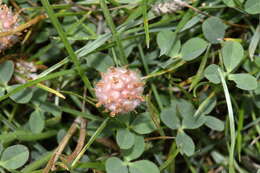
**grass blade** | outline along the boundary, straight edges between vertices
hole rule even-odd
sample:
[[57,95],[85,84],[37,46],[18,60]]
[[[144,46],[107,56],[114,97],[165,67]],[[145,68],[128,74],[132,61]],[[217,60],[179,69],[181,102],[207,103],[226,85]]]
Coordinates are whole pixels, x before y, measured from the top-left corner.
[[120,62],[121,60],[121,65],[126,65],[128,63],[126,57],[124,50],[123,45],[120,39],[119,33],[116,30],[116,28],[111,15],[108,8],[106,3],[105,0],[100,0],[100,4],[105,17],[107,23],[111,30],[113,37],[113,38],[117,44],[119,52]]
[[147,0],[143,0],[143,6],[142,4],[143,13],[144,27],[145,32],[146,44],[147,48],[149,48],[150,39],[149,32],[149,26],[147,14]]
[[259,44],[258,44],[260,40],[260,24],[259,24],[253,36],[249,46],[249,56],[252,61],[253,61],[253,59],[257,46],[259,46]]
[[93,89],[91,85],[91,84],[88,79],[84,74],[80,66],[80,63],[68,40],[65,33],[62,28],[62,27],[57,18],[48,0],[41,0],[41,2],[43,5],[51,21],[58,33],[69,55],[69,57],[76,67],[77,70],[85,85],[93,97],[94,95]]
[[106,126],[108,122],[109,118],[110,117],[106,118],[103,122],[91,137],[87,143],[77,157],[76,157],[71,166],[73,167],[71,168],[74,168],[79,160],[80,160],[86,151],[96,139],[102,131]]
[[230,95],[228,89],[223,72],[222,73],[221,69],[218,69],[219,74],[221,79],[221,81],[225,96],[228,110],[229,123],[230,129],[230,133],[231,141],[229,155],[229,173],[235,173],[234,164],[234,158],[235,142],[236,138],[235,129],[234,115],[231,100]]

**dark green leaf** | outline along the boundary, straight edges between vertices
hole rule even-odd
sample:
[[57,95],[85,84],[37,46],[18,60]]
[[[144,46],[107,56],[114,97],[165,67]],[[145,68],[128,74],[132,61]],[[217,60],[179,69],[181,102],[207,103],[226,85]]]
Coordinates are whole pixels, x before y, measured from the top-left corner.
[[37,105],[37,107],[41,105],[41,103],[44,103],[47,98],[48,94],[49,93],[45,91],[45,90],[37,88],[34,88],[34,93],[32,98],[31,101],[33,104]]
[[229,7],[235,7],[235,4],[233,0],[221,0]]
[[88,66],[92,67],[101,72],[106,72],[108,68],[114,65],[112,58],[108,55],[100,53],[96,53],[98,54],[93,54],[86,57],[86,59]]
[[2,143],[0,143],[0,156],[1,156],[4,149],[4,147]]
[[39,104],[40,102],[40,107],[42,110],[52,114],[52,115],[56,116],[60,116],[61,114],[61,109],[60,111],[59,107],[52,103],[48,102],[41,102],[40,100]]
[[[14,101],[18,103],[25,104],[23,103],[28,103],[31,99],[33,95],[33,92],[31,88],[28,87],[10,96],[10,98]],[[10,91],[20,86],[20,84],[15,84],[17,85],[8,86],[7,90]]]

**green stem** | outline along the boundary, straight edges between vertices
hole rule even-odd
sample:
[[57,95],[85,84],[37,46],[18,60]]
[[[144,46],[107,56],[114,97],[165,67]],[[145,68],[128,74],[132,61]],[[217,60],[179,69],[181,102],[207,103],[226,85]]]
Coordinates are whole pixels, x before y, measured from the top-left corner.
[[173,141],[171,148],[171,152],[170,150],[169,157],[167,159],[159,168],[161,172],[166,168],[173,162],[175,158],[178,154],[179,153],[179,149],[176,147],[176,143],[174,142]]
[[26,141],[34,141],[46,139],[54,136],[58,133],[57,132],[56,130],[52,130],[40,133],[37,134],[26,131],[21,130],[17,130],[17,131],[4,134],[0,135],[0,141],[1,141],[5,143],[11,142],[15,140]]
[[43,165],[48,162],[48,161],[51,157],[52,156],[52,152],[50,152],[46,154],[39,159],[35,161],[21,170],[22,173],[30,173],[35,170],[39,168]]
[[[138,47],[140,54],[142,62],[143,63],[146,75],[150,74],[149,73],[149,68],[147,63],[145,59],[144,53],[141,45],[139,43]],[[156,87],[153,83],[151,84],[152,90],[154,95],[160,110],[164,109],[163,108],[163,106],[159,95]]]

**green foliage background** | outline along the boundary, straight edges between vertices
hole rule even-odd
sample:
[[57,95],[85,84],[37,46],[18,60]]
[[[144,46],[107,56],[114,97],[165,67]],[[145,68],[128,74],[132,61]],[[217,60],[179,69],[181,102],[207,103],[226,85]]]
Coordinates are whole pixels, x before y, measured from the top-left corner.
[[[260,0],[205,0],[185,1],[187,5],[180,10],[174,11],[168,7],[169,13],[156,13],[154,8],[160,8],[160,4],[174,2],[161,0],[54,0],[20,0],[12,1],[2,0],[16,11],[22,8],[20,24],[27,22],[39,15],[46,14],[47,18],[39,21],[19,36],[21,41],[1,54],[0,63],[0,172],[20,172],[24,173],[41,172],[73,122],[75,118],[82,117],[88,121],[86,130],[87,136],[80,154],[69,163],[62,159],[58,159],[56,171],[65,172],[65,168],[72,173],[89,172],[126,173],[173,173],[177,172],[208,173],[219,172],[260,173],[260,85],[259,81],[260,71]],[[100,78],[100,73],[112,66],[126,66],[132,69],[137,69],[142,73],[145,84],[145,102],[140,105],[136,111],[113,118],[102,108],[97,108],[93,87]],[[37,78],[21,85],[13,80],[17,72],[15,62],[20,59],[47,67],[38,71]],[[76,146],[79,135],[75,133],[63,152],[64,156],[71,154]],[[61,98],[59,94],[64,95],[66,99]]]

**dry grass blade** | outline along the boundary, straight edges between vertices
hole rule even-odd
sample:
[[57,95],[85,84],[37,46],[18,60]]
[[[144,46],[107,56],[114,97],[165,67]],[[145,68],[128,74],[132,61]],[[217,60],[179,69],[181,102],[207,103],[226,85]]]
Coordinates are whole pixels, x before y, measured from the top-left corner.
[[47,16],[43,14],[44,15],[40,15],[23,24],[22,24],[16,28],[10,31],[4,32],[0,32],[0,37],[4,37],[10,35],[17,34],[21,32],[35,24],[42,20],[47,18]]

